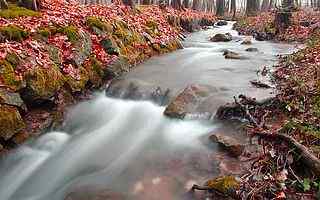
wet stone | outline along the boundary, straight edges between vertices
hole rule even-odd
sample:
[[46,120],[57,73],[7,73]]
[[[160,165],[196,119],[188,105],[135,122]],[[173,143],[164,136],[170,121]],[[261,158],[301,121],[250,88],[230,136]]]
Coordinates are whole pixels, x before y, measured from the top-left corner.
[[217,133],[212,135],[209,138],[212,142],[216,142],[217,143],[222,147],[228,151],[231,155],[237,157],[241,155],[244,151],[245,147],[244,145],[239,143],[238,141],[233,138],[222,134]]

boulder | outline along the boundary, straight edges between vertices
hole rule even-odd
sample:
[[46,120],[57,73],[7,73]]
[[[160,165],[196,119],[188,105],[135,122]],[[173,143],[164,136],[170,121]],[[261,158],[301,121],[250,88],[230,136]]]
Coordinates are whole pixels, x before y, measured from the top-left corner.
[[244,45],[251,45],[252,43],[251,38],[247,37],[246,37],[241,44]]
[[111,97],[124,99],[137,100],[148,100],[162,106],[168,104],[170,97],[170,90],[168,89],[163,89],[159,87],[149,83],[134,79],[119,79],[111,82],[110,86],[108,87],[106,91],[106,95]]
[[220,120],[237,120],[245,118],[245,114],[242,108],[238,105],[234,103],[228,103],[224,105],[219,107],[216,113],[215,117]]
[[214,42],[228,42],[232,40],[232,35],[228,33],[224,34],[219,33],[217,34],[209,39],[211,40],[209,41]]
[[90,56],[92,48],[92,41],[89,33],[88,33],[84,31],[79,31],[79,40],[75,43],[75,47],[71,56],[71,58],[72,62],[76,64],[79,67],[81,67],[85,60]]
[[238,199],[237,191],[240,187],[240,182],[236,177],[232,176],[224,176],[222,177],[218,177],[214,179],[210,180],[207,181],[205,185],[206,186],[210,189],[220,192],[223,195],[232,197]]
[[224,51],[223,55],[224,55],[226,59],[234,59],[243,60],[248,59],[247,57],[243,56],[241,56],[241,55],[237,53],[232,51],[231,51],[228,50]]
[[65,81],[65,80],[62,74],[59,69],[55,64],[47,69],[41,68],[42,67],[37,67],[27,73],[25,77],[26,79],[26,87],[21,90],[20,94],[23,100],[27,102],[28,105],[28,103],[33,104],[37,102],[50,101],[52,100],[52,98],[57,91],[62,87]]
[[119,50],[116,44],[112,39],[108,38],[109,39],[105,39],[101,40],[100,44],[109,55],[119,55]]
[[228,25],[228,22],[224,20],[220,20],[222,21],[219,21],[215,24],[218,26],[223,26]]
[[226,150],[230,153],[230,155],[237,157],[241,155],[244,152],[245,146],[241,144],[236,140],[234,138],[221,134],[218,133],[211,135],[209,138],[211,141],[217,143]]
[[[214,89],[210,87],[205,85],[191,85],[187,87],[172,101],[170,103],[165,110],[164,113],[167,116],[173,118],[183,119],[184,118],[188,115],[196,115],[194,114],[200,115],[205,113],[203,112],[199,112],[199,108],[204,101],[210,97],[211,93]],[[208,113],[208,115],[206,115],[208,119],[211,117],[211,113]]]
[[248,48],[244,51],[251,52],[258,52],[259,51],[258,48],[255,48],[252,47]]
[[26,110],[25,104],[21,98],[19,93],[16,93],[8,90],[4,88],[0,88],[0,104],[4,104],[17,107],[23,109],[21,110]]
[[113,61],[106,67],[105,71],[105,75],[110,78],[113,78],[118,77],[124,73],[129,71],[130,70],[130,66],[129,62],[127,58],[122,56],[120,56],[115,60]]
[[5,105],[0,104],[0,138],[4,138],[2,139],[7,140],[9,139],[14,135],[20,131],[24,128],[25,128],[25,124],[19,112],[16,107]]

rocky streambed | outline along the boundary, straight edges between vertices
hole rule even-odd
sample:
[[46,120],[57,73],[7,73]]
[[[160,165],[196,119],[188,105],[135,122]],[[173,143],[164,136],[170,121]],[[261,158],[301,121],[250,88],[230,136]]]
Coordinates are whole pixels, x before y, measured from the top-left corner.
[[[111,82],[105,92],[98,93],[91,99],[78,104],[70,110],[62,128],[29,142],[12,152],[1,160],[0,173],[2,180],[0,184],[0,195],[3,200],[49,200],[134,199],[203,199],[208,195],[202,192],[190,193],[190,189],[194,184],[203,185],[207,179],[223,175],[239,175],[249,167],[242,160],[249,157],[246,152],[254,152],[256,147],[251,145],[237,123],[223,123],[214,117],[220,106],[233,101],[233,96],[243,94],[262,100],[275,94],[268,76],[262,76],[258,73],[266,70],[265,66],[270,66],[277,61],[276,55],[288,53],[295,49],[291,45],[251,40],[253,44],[243,43],[249,39],[239,35],[231,29],[232,23],[228,25],[191,34],[183,43],[184,48],[175,52],[150,59],[126,74]],[[212,35],[230,33],[231,41],[219,42],[210,42]],[[246,59],[226,59],[224,54],[227,50],[246,57]],[[250,81],[265,83],[271,87],[261,89],[252,85]],[[255,48],[255,51],[248,51],[247,48]]]

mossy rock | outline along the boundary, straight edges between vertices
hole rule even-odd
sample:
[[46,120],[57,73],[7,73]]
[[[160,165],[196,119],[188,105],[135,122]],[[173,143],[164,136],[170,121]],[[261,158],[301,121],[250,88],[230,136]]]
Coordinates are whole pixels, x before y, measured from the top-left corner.
[[239,181],[233,176],[222,176],[224,177],[219,177],[212,180],[207,181],[206,186],[207,186],[212,189],[220,192],[227,195],[233,196],[234,193],[239,189],[240,185]]
[[21,28],[15,25],[9,25],[0,28],[0,41],[4,41],[7,40],[12,41],[16,41],[20,42],[25,39],[29,36],[29,33]]
[[65,81],[65,80],[62,74],[59,69],[56,65],[52,65],[50,68],[46,69],[39,67],[37,67],[27,73],[25,77],[27,82],[26,88],[24,88],[21,92],[22,98],[31,103],[36,100],[49,100],[63,85]]
[[36,17],[40,16],[40,13],[23,7],[21,7],[14,5],[10,5],[8,9],[6,9],[0,10],[0,17],[2,17],[8,19],[12,19],[20,17]]
[[76,41],[74,49],[72,56],[72,61],[79,67],[81,67],[85,60],[90,56],[92,49],[92,41],[89,33],[85,32],[80,32],[79,35],[80,40],[77,43]]
[[101,40],[100,45],[101,43],[101,45],[107,54],[108,53],[110,55],[119,55],[119,50],[115,42],[112,38],[108,38]]
[[14,91],[16,91],[20,89],[25,86],[25,81],[20,78],[16,75],[15,70],[15,66],[6,60],[2,60],[1,62],[0,60],[0,82],[3,82],[4,85]]
[[86,23],[90,28],[92,31],[98,35],[102,35],[106,32],[107,33],[112,33],[113,31],[113,26],[107,22],[105,22],[100,19],[96,17],[88,17],[86,21]]
[[125,56],[121,56],[117,58],[118,59],[112,62],[112,63],[108,65],[104,71],[105,71],[105,76],[108,77],[113,78],[117,77],[130,70],[130,66],[128,58],[124,57]]
[[9,139],[14,135],[20,131],[25,128],[25,124],[21,116],[16,107],[9,106],[0,104],[0,138],[4,138],[2,139],[7,140]]
[[47,51],[49,55],[50,59],[51,60],[56,64],[60,65],[62,62],[61,54],[60,49],[53,45],[48,45],[47,47]]
[[51,32],[49,28],[45,27],[42,27],[38,29],[37,32],[42,38],[47,39],[48,39],[48,38],[51,34]]
[[74,44],[74,43],[78,42],[80,38],[78,28],[72,25],[67,26],[63,27],[57,29],[57,33],[61,33],[66,35],[67,36],[69,41]]
[[19,93],[12,92],[4,88],[0,88],[0,104],[4,104],[17,107],[24,109],[25,109],[25,106],[23,100],[21,98]]
[[69,87],[73,93],[76,92],[80,92],[85,89],[86,85],[89,80],[89,74],[84,67],[80,67],[79,69],[79,73],[80,77],[78,80],[74,78],[70,75],[69,74],[65,75],[66,79],[66,82]]
[[91,56],[90,58],[90,62],[84,66],[87,72],[88,72],[89,80],[93,87],[96,87],[94,88],[101,86],[104,77],[103,64],[98,60],[95,57]]

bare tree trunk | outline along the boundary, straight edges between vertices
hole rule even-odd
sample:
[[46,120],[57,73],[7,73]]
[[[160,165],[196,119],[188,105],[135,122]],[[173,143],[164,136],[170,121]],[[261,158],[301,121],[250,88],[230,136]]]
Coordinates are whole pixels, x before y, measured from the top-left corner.
[[8,2],[7,4],[6,0],[0,0],[0,9],[8,9]]
[[182,8],[181,0],[172,0],[172,7],[179,10]]
[[199,0],[193,0],[192,5],[192,9],[194,10],[198,10],[199,8]]
[[261,9],[262,11],[266,11],[269,10],[269,6],[270,4],[269,0],[263,0],[262,3]]
[[135,4],[134,0],[123,0],[123,4],[131,7],[132,8],[134,8]]
[[183,0],[183,4],[185,8],[189,8],[189,0]]
[[150,4],[150,0],[143,0],[142,3],[144,5],[149,5]]
[[233,14],[232,18],[235,19],[236,15],[236,9],[237,11],[236,4],[236,0],[231,0],[231,11]]
[[260,5],[260,1],[258,0],[247,0],[246,13],[247,16],[256,16],[258,11],[259,11]]
[[295,6],[294,7],[294,3],[295,5],[294,0],[283,0],[282,3],[282,7],[290,10],[294,8]]
[[35,0],[19,0],[18,5],[22,7],[26,7],[25,8],[37,11],[38,9],[37,1]]
[[219,16],[223,16],[224,14],[224,12],[225,0],[216,0],[216,7],[217,11],[216,9],[216,15]]

